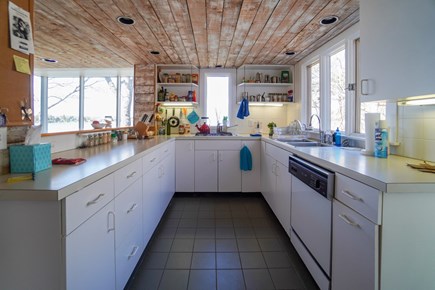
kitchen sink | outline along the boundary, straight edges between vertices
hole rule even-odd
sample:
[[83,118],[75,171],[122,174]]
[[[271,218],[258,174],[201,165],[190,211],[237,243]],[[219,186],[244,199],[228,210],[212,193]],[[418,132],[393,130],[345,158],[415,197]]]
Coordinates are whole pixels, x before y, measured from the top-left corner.
[[296,147],[321,147],[328,146],[330,145],[320,143],[320,142],[315,141],[307,139],[293,140],[279,140],[278,138],[278,141]]
[[197,136],[232,136],[234,135],[230,132],[226,132],[212,133],[202,133],[198,132],[194,135]]

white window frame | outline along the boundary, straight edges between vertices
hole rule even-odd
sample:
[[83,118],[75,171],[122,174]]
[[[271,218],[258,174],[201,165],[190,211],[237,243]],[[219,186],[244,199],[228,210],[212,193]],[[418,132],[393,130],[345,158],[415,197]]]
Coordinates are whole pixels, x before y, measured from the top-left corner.
[[[308,67],[312,64],[318,61],[320,66],[320,114],[322,130],[328,130],[331,126],[330,109],[331,105],[330,92],[330,56],[344,48],[345,49],[346,69],[345,78],[346,86],[350,83],[356,83],[355,52],[355,40],[359,38],[359,30],[332,43],[327,43],[330,46],[317,51],[306,60],[302,62],[300,67],[301,71],[301,120],[308,125],[311,114],[311,105],[308,90]],[[349,91],[347,88],[345,94],[346,98],[345,129],[344,135],[360,137],[364,135],[356,132],[356,111],[360,106],[356,102],[356,91]]]
[[[229,85],[228,116],[228,125],[236,121],[232,119],[233,114],[232,113],[235,105],[236,85],[236,69],[220,69],[222,68],[216,69],[211,68],[209,69],[201,69],[200,72],[201,101],[201,111],[203,112],[203,116],[208,116],[209,114],[207,111],[207,98],[206,94],[207,90],[206,77],[229,77]],[[213,114],[214,112],[210,113]],[[215,125],[211,126],[214,127]]]

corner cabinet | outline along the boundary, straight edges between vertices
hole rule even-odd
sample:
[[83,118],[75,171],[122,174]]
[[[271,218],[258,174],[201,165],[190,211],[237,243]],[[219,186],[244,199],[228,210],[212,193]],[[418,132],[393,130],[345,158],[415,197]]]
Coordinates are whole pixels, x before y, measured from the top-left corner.
[[435,66],[435,58],[433,53],[435,49],[435,39],[433,35],[433,16],[435,12],[435,5],[433,0],[420,0],[417,6],[413,1],[403,0],[386,0],[382,1],[372,0],[364,0],[359,3],[360,7],[361,71],[361,101],[389,100],[400,99],[407,97],[435,94],[435,84],[432,71]]
[[294,95],[288,92],[294,90],[293,83],[293,67],[284,65],[245,65],[237,68],[237,102],[240,102],[245,96],[251,104],[266,105],[281,104],[279,105],[294,103]]
[[155,102],[167,106],[176,106],[180,107],[185,106],[194,106],[198,105],[199,95],[199,69],[192,65],[156,65],[156,79]]

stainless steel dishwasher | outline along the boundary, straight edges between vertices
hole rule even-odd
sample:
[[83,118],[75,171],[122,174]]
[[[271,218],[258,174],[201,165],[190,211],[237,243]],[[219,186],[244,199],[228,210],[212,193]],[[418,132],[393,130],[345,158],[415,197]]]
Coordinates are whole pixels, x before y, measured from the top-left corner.
[[332,200],[334,185],[334,173],[322,168],[296,156],[289,156],[289,170],[292,179],[291,194],[291,241],[295,248],[307,267],[320,289],[325,290],[330,289],[331,258],[331,240]]

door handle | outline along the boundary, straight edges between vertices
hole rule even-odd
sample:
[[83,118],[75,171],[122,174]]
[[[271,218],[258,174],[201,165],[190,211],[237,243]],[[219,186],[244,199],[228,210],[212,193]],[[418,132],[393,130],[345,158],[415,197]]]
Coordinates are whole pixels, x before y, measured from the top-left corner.
[[355,227],[360,228],[360,225],[357,223],[351,220],[344,214],[339,214],[338,216],[346,223],[350,225]]
[[342,190],[342,193],[353,200],[360,201],[362,202],[364,200],[360,197],[356,196],[353,194],[352,194],[347,190]]
[[104,196],[106,194],[102,193],[100,194],[94,199],[88,202],[87,202],[86,206],[89,206],[98,202],[98,200]]
[[[360,89],[360,90],[361,95],[365,95],[363,96],[369,95],[369,88],[368,90],[369,83],[369,79],[361,79],[360,84],[361,84]],[[364,84],[366,89],[364,91]]]
[[[107,231],[108,233],[115,230],[115,214],[111,211],[110,210],[107,214]],[[109,218],[112,216],[112,219]],[[111,222],[112,220],[112,224]]]

